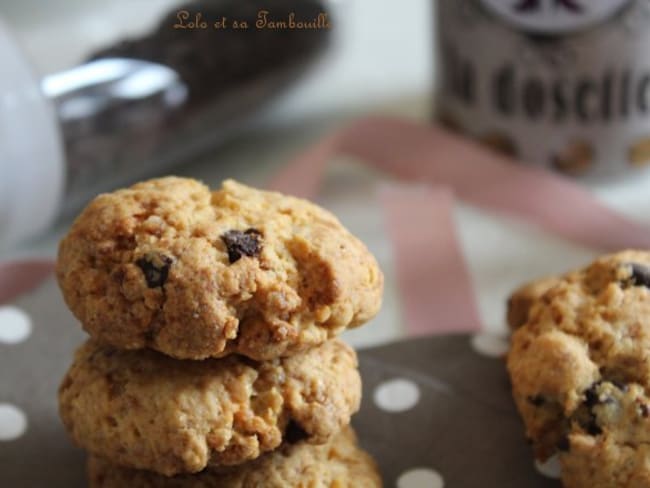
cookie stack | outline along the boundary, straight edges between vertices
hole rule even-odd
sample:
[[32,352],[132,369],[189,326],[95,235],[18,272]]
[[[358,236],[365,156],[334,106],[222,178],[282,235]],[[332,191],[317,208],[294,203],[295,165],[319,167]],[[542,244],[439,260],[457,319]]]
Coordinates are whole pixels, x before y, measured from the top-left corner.
[[97,198],[81,213],[60,245],[57,276],[66,302],[91,337],[76,353],[74,361],[59,389],[60,416],[74,441],[89,452],[89,478],[91,487],[380,486],[381,482],[371,458],[357,447],[354,434],[348,424],[360,405],[361,383],[354,351],[335,337],[346,328],[360,325],[377,314],[384,280],[373,256],[332,214],[306,201],[227,181],[214,193],[195,180],[170,177],[149,181]]
[[643,251],[626,251],[601,257],[585,268],[534,282],[519,289],[510,298],[508,316],[513,333],[511,350],[508,355],[508,369],[511,376],[514,400],[526,426],[526,434],[538,459],[543,462],[556,454],[562,469],[561,476],[565,488],[650,487],[650,253]]

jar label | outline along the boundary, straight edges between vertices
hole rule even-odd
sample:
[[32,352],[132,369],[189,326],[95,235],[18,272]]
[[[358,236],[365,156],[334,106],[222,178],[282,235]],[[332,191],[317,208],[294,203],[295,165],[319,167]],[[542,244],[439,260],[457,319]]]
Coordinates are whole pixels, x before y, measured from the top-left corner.
[[533,163],[550,166],[570,174],[603,173],[640,166],[650,166],[650,51],[650,2],[643,0],[623,1],[579,0],[571,1],[549,0],[439,0],[439,85],[437,102],[448,123],[501,151]]
[[569,32],[579,30],[605,20],[610,17],[631,1],[629,0],[479,0],[487,9],[513,25],[526,31],[549,34]]

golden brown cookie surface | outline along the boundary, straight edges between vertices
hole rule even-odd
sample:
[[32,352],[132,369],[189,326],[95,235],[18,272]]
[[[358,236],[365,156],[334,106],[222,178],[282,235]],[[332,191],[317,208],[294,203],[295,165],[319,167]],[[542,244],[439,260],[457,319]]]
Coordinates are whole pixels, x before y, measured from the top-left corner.
[[571,436],[570,455],[563,456],[562,469],[562,478],[565,488],[610,488],[614,487],[637,488],[647,488],[650,484],[650,447],[646,444],[635,446],[627,446],[611,440],[606,437],[596,438],[589,436],[576,434]]
[[507,323],[511,330],[515,330],[527,321],[529,311],[536,300],[540,298],[548,290],[560,281],[561,277],[545,277],[525,284],[513,291],[508,300],[507,307]]
[[[600,258],[584,269],[571,273],[550,288],[531,306],[526,323],[514,332],[508,362],[515,402],[524,420],[527,438],[531,439],[537,458],[544,459],[559,451],[561,463],[568,468],[564,476],[568,487],[613,486],[602,480],[597,484],[582,480],[597,479],[600,475],[593,475],[593,468],[602,461],[612,473],[616,471],[629,478],[643,475],[639,469],[632,468],[650,441],[650,304],[650,252],[627,251]],[[645,484],[623,484],[619,486],[649,486]]]
[[253,459],[279,446],[285,439],[294,440],[302,438],[316,444],[326,442],[350,421],[351,415],[359,409],[361,384],[355,351],[336,339],[292,357],[258,362],[239,356],[199,361],[179,361],[153,351],[122,351],[90,341],[81,347],[59,390],[60,416],[75,442],[92,453],[115,463],[140,469],[146,469],[167,475],[198,472],[210,465],[234,465]]
[[221,189],[211,193],[205,185],[190,179],[168,177],[141,183],[130,188],[98,196],[77,219],[59,247],[57,275],[66,303],[92,337],[122,349],[152,348],[181,359],[199,359],[240,353],[255,359],[267,359],[299,352],[333,337],[347,327],[358,326],[373,317],[380,307],[383,277],[373,256],[360,241],[350,234],[332,214],[304,200],[255,189],[227,180]]
[[380,488],[382,484],[375,464],[371,457],[357,446],[354,433],[351,428],[347,427],[325,445],[313,445],[303,442],[291,445],[284,445],[277,450],[245,465],[226,468],[210,469],[194,475],[186,475],[169,478],[149,472],[120,467],[91,456],[88,463],[89,484],[90,488],[248,488],[266,487],[271,488],[301,487],[320,488]]

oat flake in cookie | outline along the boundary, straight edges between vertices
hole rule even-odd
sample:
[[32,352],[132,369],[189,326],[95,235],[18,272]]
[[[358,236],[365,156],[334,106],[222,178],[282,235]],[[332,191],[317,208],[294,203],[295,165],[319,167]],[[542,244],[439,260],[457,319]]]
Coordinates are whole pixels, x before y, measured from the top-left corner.
[[525,323],[514,332],[508,362],[514,398],[526,426],[526,435],[532,443],[536,457],[543,460],[557,452],[563,468],[562,481],[568,488],[597,487],[650,487],[650,355],[650,256],[650,252],[626,251],[602,257],[584,269],[571,273],[556,283],[535,300],[530,309]]
[[123,351],[89,341],[77,351],[74,362],[63,381],[59,391],[60,415],[67,430],[77,444],[93,454],[120,465],[149,470],[168,476],[184,473],[196,473],[209,466],[238,465],[279,447],[283,441],[322,444],[327,442],[350,422],[350,416],[360,408],[361,384],[355,351],[337,339],[291,357],[259,362],[238,355],[200,361],[179,361],[154,351]]
[[143,182],[130,188],[98,196],[77,219],[60,245],[57,275],[66,302],[90,336],[119,348],[133,349],[152,348],[180,359],[199,359],[239,353],[259,360],[297,353],[332,338],[347,327],[358,326],[373,317],[380,307],[383,277],[373,256],[359,240],[349,233],[332,214],[307,201],[275,193],[257,190],[228,180],[213,194],[205,185],[190,179],[170,177]]

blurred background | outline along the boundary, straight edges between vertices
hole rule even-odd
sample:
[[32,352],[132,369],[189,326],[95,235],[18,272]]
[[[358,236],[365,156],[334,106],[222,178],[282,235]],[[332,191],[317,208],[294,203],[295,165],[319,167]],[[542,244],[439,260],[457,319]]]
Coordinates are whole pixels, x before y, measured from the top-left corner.
[[[2,243],[20,241],[52,227],[53,220],[69,217],[96,193],[166,171],[195,175],[214,185],[226,176],[261,185],[291,154],[341,121],[376,110],[426,118],[431,114],[433,67],[432,41],[433,7],[427,0],[413,0],[396,11],[387,0],[383,6],[373,2],[349,0],[326,1],[310,0],[181,2],[168,0],[99,2],[69,1],[38,2],[31,0],[2,6],[4,58],[14,60],[7,70],[16,72],[14,80],[3,81],[4,116],[16,129],[5,131],[2,140],[11,146],[0,165],[5,181],[5,197],[0,208],[10,208],[10,191],[13,198],[13,223],[2,225]],[[292,11],[299,20],[327,19],[327,25],[313,29],[253,29],[253,25],[262,9],[270,9],[269,18],[285,20]],[[239,32],[231,24],[238,19],[247,19],[252,28]],[[226,17],[225,29],[213,29],[214,21]],[[23,186],[34,194],[21,200]],[[41,216],[39,223],[29,213]]]

